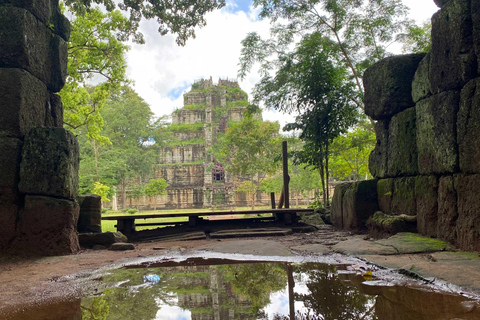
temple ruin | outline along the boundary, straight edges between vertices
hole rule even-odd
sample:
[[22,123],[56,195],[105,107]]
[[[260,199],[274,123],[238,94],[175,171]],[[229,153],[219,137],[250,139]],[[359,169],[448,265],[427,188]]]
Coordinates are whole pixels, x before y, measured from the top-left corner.
[[[170,185],[167,189],[167,195],[129,199],[128,206],[143,209],[170,209],[248,206],[246,194],[235,193],[235,186],[242,180],[226,171],[223,164],[217,161],[213,151],[218,145],[216,144],[218,136],[224,133],[229,123],[242,120],[244,112],[249,104],[247,94],[240,87],[236,80],[229,79],[219,80],[216,85],[211,78],[195,81],[190,92],[184,94],[184,106],[171,114],[172,124],[165,129],[172,133],[174,140],[160,151],[158,163],[154,166],[154,179],[164,178]],[[269,205],[269,199],[265,194],[259,193],[257,200],[259,205]]]

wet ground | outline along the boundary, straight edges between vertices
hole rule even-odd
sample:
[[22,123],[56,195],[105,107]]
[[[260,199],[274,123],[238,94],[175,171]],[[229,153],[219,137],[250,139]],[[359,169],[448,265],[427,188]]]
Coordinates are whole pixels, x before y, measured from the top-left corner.
[[86,250],[76,255],[25,260],[7,259],[0,260],[0,319],[97,319],[96,313],[106,312],[108,305],[108,319],[129,319],[126,315],[137,314],[134,319],[274,319],[286,319],[291,315],[290,304],[294,306],[296,318],[357,319],[480,319],[480,258],[477,253],[460,253],[449,247],[427,239],[422,242],[408,234],[375,242],[343,232],[337,232],[329,227],[322,227],[318,232],[298,233],[277,237],[149,242],[137,244],[135,250],[122,252]]

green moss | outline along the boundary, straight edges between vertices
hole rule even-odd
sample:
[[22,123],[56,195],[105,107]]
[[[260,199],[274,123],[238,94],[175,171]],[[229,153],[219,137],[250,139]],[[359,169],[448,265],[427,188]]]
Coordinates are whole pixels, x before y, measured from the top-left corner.
[[[204,104],[200,104],[186,105],[182,108],[184,109],[190,110],[205,109],[205,104],[203,103]],[[181,110],[180,108],[179,110]]]
[[194,124],[172,124],[166,127],[165,130],[165,131],[172,132],[176,131],[177,132],[187,132],[198,131],[202,131],[204,124],[205,123],[196,123]]
[[202,138],[195,138],[193,139],[181,141],[174,141],[167,143],[167,147],[168,146],[172,147],[177,146],[191,145],[204,144],[205,142],[206,141]]

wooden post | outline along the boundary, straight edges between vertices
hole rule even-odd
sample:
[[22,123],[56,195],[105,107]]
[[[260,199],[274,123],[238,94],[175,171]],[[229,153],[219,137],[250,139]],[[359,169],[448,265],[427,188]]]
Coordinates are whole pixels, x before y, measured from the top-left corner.
[[275,193],[273,192],[271,192],[271,208],[274,209],[275,209]]
[[285,208],[289,208],[289,182],[290,178],[288,172],[288,160],[287,145],[287,141],[283,141],[282,144],[282,150],[283,170],[283,182],[284,206]]

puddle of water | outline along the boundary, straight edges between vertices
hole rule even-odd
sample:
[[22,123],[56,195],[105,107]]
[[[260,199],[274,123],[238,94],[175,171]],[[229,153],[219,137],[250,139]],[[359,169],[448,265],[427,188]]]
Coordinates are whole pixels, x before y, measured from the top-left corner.
[[273,262],[244,262],[221,260],[200,260],[191,259],[181,262],[169,261],[165,263],[125,268],[112,271],[95,280],[97,293],[77,300],[33,307],[16,313],[7,319],[58,320],[62,319],[75,320],[111,319],[140,320],[187,320],[260,319],[264,320],[311,319],[349,320],[353,319],[384,320],[417,319],[421,320],[462,319],[480,319],[480,306],[478,301],[456,294],[440,292],[431,287],[422,285],[400,286],[393,282],[377,279],[374,272],[372,277],[366,270],[356,270],[355,266],[326,264],[313,262],[300,264]]

